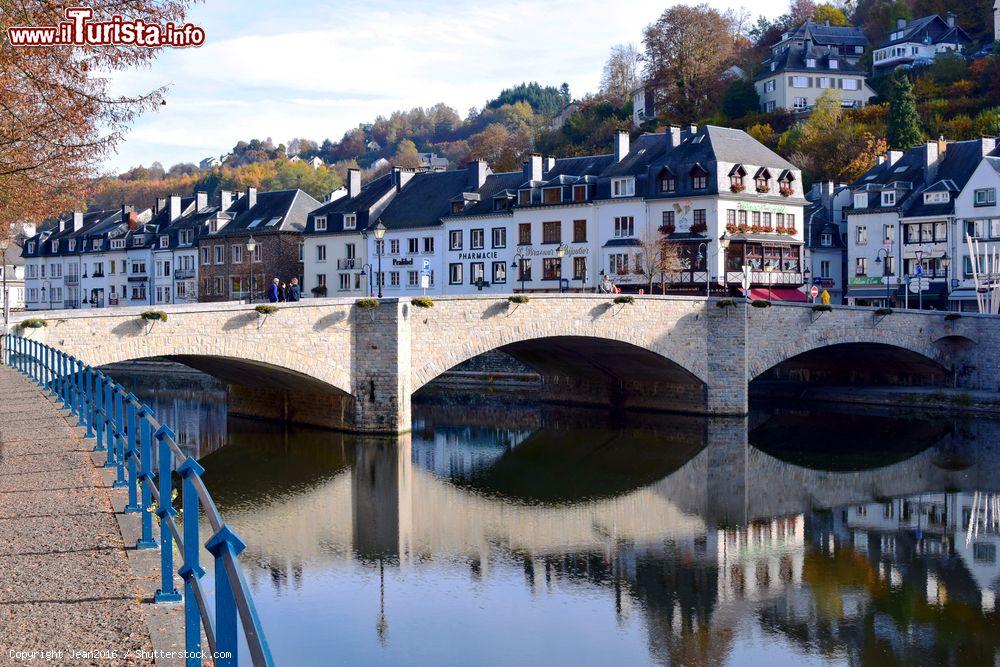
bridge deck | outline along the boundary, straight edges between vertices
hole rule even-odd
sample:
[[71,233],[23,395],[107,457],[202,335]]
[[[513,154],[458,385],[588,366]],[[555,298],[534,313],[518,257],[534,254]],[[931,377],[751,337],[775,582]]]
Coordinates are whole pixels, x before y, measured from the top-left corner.
[[[102,473],[91,460],[92,441],[85,441],[59,410],[29,379],[7,366],[0,367],[0,554],[0,662],[18,662],[9,651],[65,651],[53,664],[148,664],[152,662],[134,654],[142,649],[148,657],[153,648],[142,602],[144,595],[131,567]],[[104,651],[117,650],[117,660],[86,656],[74,659],[70,651]]]

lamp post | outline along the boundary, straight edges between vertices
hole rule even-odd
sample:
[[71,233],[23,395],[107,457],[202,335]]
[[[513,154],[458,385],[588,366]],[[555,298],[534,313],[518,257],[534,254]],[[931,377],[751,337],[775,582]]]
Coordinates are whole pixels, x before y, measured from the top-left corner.
[[363,279],[366,275],[368,279],[368,288],[367,295],[372,297],[374,293],[373,291],[372,280],[373,266],[369,263],[365,263],[362,267],[361,273],[360,274]]
[[765,264],[763,268],[768,277],[768,302],[770,303],[772,300],[772,273],[774,269],[774,264]]
[[253,304],[253,270],[252,268],[253,256],[257,243],[251,235],[246,242],[245,246],[248,258],[249,291],[249,298],[248,303]]
[[914,270],[917,277],[918,297],[918,309],[922,310],[922,296],[923,288],[922,290],[923,269],[922,264],[923,250],[918,248],[915,252],[915,256],[917,263],[917,268]]
[[7,251],[9,247],[9,229],[8,234],[0,239],[0,271],[2,271],[2,287],[3,309],[3,319],[5,331],[9,321],[9,295],[7,283],[8,262],[7,261]]
[[728,279],[727,254],[731,241],[731,237],[727,231],[724,231],[722,235],[719,239],[719,243],[723,254],[723,262],[721,275],[722,279],[721,281],[725,296],[729,296]]
[[556,256],[559,261],[559,292],[562,293],[563,292],[562,271],[562,260],[565,255],[566,248],[561,242],[560,245],[556,248],[555,253]]
[[705,260],[706,282],[706,297],[710,297],[710,276],[708,264],[708,247],[707,242],[701,242],[698,247],[698,253],[695,259],[695,264],[700,264],[703,259]]
[[[802,272],[803,278],[804,283],[806,287],[806,294],[808,295],[811,284],[811,268],[805,267]],[[809,300],[812,301],[812,296],[808,296]]]
[[519,270],[519,279],[521,283],[521,292],[525,292],[525,280],[523,262],[525,258],[523,254],[516,252],[510,268]]
[[[41,289],[41,296],[43,302],[47,302],[48,310],[52,310],[51,299],[52,290],[51,287],[51,283],[48,281],[43,281]],[[47,300],[46,294],[47,292],[46,285],[50,286],[49,287],[48,292],[49,295]]]
[[950,295],[950,288],[948,268],[950,267],[950,262],[951,260],[946,250],[939,260],[940,268],[944,270],[944,274],[946,289],[948,289]]
[[378,298],[382,299],[383,276],[381,263],[383,251],[383,239],[387,228],[379,220],[373,230],[376,241],[376,248],[378,260],[378,274],[376,282],[378,287]]
[[886,246],[878,249],[875,260],[875,264],[883,264],[882,260],[883,252],[886,259],[883,268],[883,278],[886,284],[886,301],[885,306],[890,307],[890,276],[889,272],[890,268],[889,264],[890,250]]

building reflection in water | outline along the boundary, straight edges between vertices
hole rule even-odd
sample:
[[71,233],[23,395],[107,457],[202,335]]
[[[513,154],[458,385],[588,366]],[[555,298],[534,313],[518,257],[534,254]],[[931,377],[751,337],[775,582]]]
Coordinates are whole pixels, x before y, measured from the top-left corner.
[[[933,424],[923,441],[889,444],[894,453],[888,466],[858,453],[825,471],[814,450],[795,447],[801,415],[765,414],[742,420],[640,417],[626,426],[602,415],[535,407],[508,408],[497,414],[441,405],[416,405],[414,434],[395,438],[365,438],[230,419],[226,447],[218,448],[212,435],[203,432],[206,478],[223,514],[247,542],[248,574],[276,655],[299,664],[322,664],[310,650],[338,650],[346,661],[379,661],[407,656],[415,662],[457,662],[476,642],[503,647],[505,661],[537,655],[588,662],[622,654],[666,664],[752,663],[784,655],[857,663],[879,662],[993,664],[1000,639],[997,490],[1000,486],[999,426],[991,422]],[[541,622],[552,641],[522,649],[504,633],[530,633]],[[849,440],[851,418],[813,415],[813,428],[838,429]],[[218,423],[198,421],[200,430]]]

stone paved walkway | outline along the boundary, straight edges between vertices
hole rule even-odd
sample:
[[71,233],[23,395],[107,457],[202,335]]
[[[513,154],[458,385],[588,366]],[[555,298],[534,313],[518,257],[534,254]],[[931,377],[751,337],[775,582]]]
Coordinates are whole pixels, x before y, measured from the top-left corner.
[[[101,470],[94,466],[90,456],[94,441],[81,439],[81,430],[72,425],[31,380],[9,367],[0,366],[0,664],[29,664],[10,651],[43,651],[64,651],[48,664],[149,664],[153,661],[135,654],[141,650],[149,657],[152,646],[142,601],[144,593],[129,564],[128,557]],[[71,651],[99,651],[105,654],[73,656]],[[39,654],[33,664],[46,662]]]

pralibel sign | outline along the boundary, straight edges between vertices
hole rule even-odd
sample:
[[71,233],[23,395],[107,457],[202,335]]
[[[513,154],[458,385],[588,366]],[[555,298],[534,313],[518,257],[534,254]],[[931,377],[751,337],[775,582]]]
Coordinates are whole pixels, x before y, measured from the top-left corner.
[[392,260],[393,266],[411,266],[415,263],[413,258],[395,258]]

